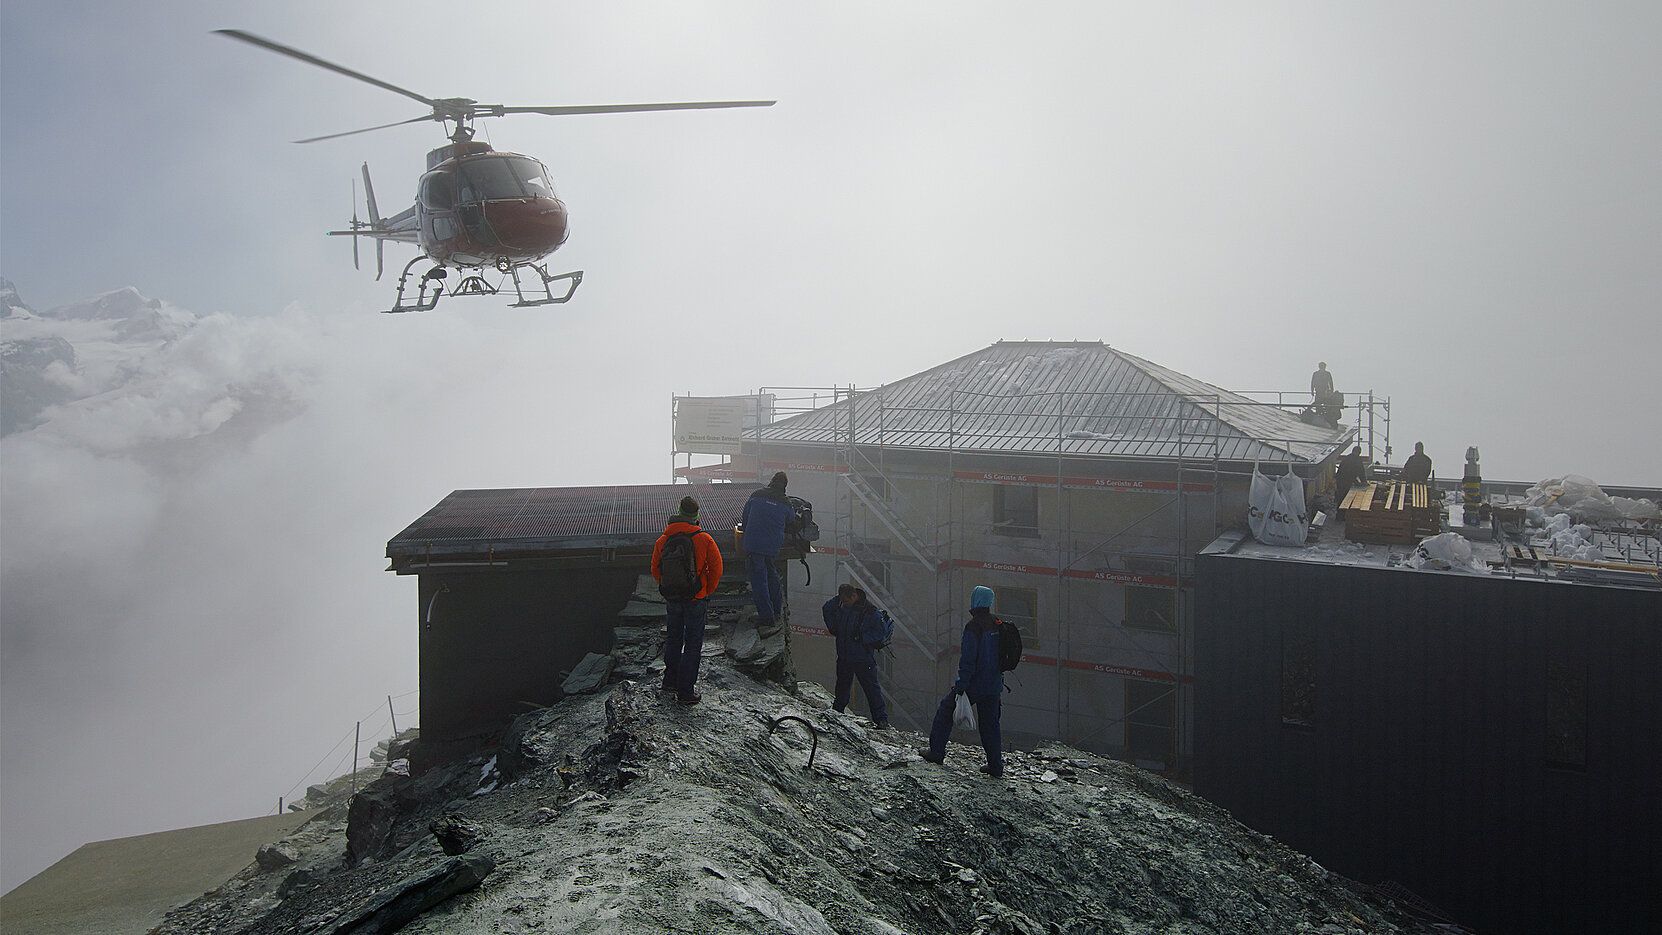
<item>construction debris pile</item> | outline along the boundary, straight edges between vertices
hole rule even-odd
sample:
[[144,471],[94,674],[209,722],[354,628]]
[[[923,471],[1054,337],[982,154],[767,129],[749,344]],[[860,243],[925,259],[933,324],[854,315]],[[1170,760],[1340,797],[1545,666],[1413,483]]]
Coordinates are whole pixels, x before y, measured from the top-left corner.
[[733,665],[726,640],[713,634],[706,646],[701,704],[684,708],[656,691],[657,677],[618,680],[517,719],[496,747],[412,777],[395,757],[384,776],[267,849],[242,874],[168,916],[157,935],[317,933],[762,932],[856,935],[907,933],[1374,933],[1427,931],[1393,902],[1234,822],[1228,814],[1162,779],[1119,762],[1057,745],[1009,755],[1002,780],[981,775],[978,748],[953,744],[942,767],[923,762],[916,753],[924,738],[833,712],[824,689],[802,682],[795,693]]
[[1563,477],[1543,480],[1527,489],[1522,502],[1533,518],[1544,522],[1545,518],[1566,515],[1576,524],[1629,521],[1653,523],[1662,518],[1662,508],[1653,500],[1609,495],[1592,479],[1579,475],[1570,474]]

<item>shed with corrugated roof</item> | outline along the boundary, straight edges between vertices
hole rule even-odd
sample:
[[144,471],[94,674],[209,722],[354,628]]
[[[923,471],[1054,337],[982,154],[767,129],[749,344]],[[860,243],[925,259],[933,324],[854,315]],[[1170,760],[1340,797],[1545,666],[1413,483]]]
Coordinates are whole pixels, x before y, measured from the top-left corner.
[[701,524],[722,549],[728,577],[743,574],[733,556],[733,528],[753,487],[744,485],[680,485],[455,490],[387,543],[390,571],[417,577],[420,706],[423,756],[429,762],[487,739],[519,714],[558,700],[562,678],[588,653],[610,653],[619,612],[628,604],[641,576],[649,573],[652,549],[684,495],[699,500]]

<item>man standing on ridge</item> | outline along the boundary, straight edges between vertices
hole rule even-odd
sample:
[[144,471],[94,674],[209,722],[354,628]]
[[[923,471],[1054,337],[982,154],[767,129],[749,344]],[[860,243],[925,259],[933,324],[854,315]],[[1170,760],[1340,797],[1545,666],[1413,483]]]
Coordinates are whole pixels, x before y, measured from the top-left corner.
[[1311,376],[1311,391],[1313,398],[1312,409],[1322,418],[1336,427],[1343,412],[1335,399],[1334,380],[1325,362],[1318,362],[1318,368]]
[[1334,383],[1331,372],[1327,371],[1325,362],[1319,362],[1317,371],[1313,372],[1311,378],[1311,390],[1314,405],[1320,406],[1325,404],[1334,391]]
[[865,592],[848,583],[839,587],[837,594],[825,602],[821,609],[826,628],[836,639],[836,676],[833,709],[839,713],[845,710],[851,698],[853,681],[857,678],[865,695],[872,718],[879,729],[889,728],[886,706],[876,675],[875,657],[871,644],[882,639],[882,627],[878,610],[867,601]]
[[786,495],[787,475],[781,470],[773,475],[768,485],[752,493],[744,506],[741,519],[743,526],[743,548],[747,575],[758,617],[757,623],[758,635],[764,638],[774,635],[783,609],[783,595],[777,560],[787,535],[797,523],[796,515]]
[[678,510],[654,545],[650,568],[665,600],[666,612],[665,670],[661,690],[675,692],[679,704],[694,705],[701,699],[694,691],[699,669],[707,616],[708,597],[716,590],[723,573],[723,563],[719,549],[713,538],[698,526],[699,503],[689,496],[681,499]]
[[995,778],[1003,775],[1000,724],[1003,678],[999,663],[1000,628],[1004,624],[990,612],[994,598],[993,589],[978,585],[971,594],[971,618],[964,628],[958,676],[951,692],[941,702],[932,725],[929,747],[920,751],[923,760],[938,764],[944,761],[946,745],[952,729],[958,694],[967,694],[970,702],[975,705],[980,736],[988,761],[980,770]]

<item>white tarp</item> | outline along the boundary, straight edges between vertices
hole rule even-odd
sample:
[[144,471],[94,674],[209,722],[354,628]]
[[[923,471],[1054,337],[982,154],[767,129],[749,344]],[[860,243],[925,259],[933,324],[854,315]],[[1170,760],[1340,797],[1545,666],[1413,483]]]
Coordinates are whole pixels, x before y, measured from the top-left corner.
[[1530,488],[1526,493],[1525,506],[1542,508],[1546,515],[1568,514],[1576,523],[1614,522],[1625,519],[1638,521],[1657,519],[1662,512],[1657,503],[1650,500],[1608,496],[1592,479],[1580,475],[1568,474],[1560,478],[1545,479]]
[[1279,478],[1272,478],[1262,473],[1255,463],[1249,496],[1249,527],[1256,540],[1267,545],[1304,546],[1308,532],[1308,518],[1305,508],[1303,481],[1290,471]]
[[1477,574],[1489,574],[1490,570],[1474,553],[1469,541],[1458,533],[1448,532],[1427,538],[1421,541],[1407,561],[1410,567],[1422,570],[1449,570]]

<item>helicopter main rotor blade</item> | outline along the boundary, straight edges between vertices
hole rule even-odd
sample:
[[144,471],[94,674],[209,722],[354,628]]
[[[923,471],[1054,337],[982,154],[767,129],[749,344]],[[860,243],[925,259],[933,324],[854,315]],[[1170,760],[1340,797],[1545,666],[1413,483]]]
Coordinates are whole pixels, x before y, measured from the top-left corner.
[[413,99],[436,109],[440,106],[437,101],[389,83],[316,57],[298,50],[240,30],[232,29],[220,29],[215,32],[303,61],[348,77],[354,78]]
[[507,106],[479,107],[478,112],[496,114],[531,113],[550,115],[568,115],[725,108],[772,106],[776,101],[763,101],[682,102],[664,103],[569,106],[524,107]]
[[308,143],[326,140],[384,129],[414,123],[438,120],[439,117],[432,115],[425,115],[392,123],[322,136],[293,141],[297,143]]

